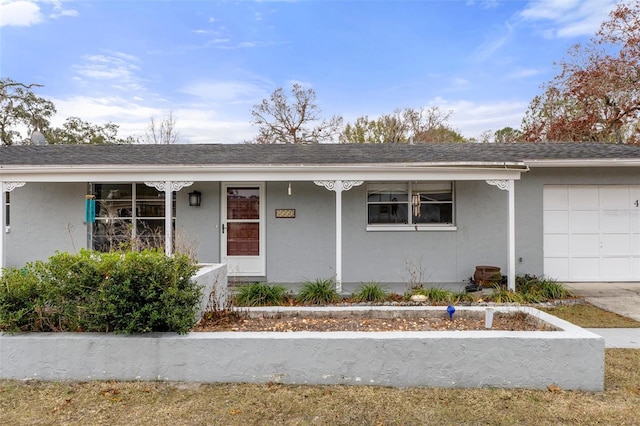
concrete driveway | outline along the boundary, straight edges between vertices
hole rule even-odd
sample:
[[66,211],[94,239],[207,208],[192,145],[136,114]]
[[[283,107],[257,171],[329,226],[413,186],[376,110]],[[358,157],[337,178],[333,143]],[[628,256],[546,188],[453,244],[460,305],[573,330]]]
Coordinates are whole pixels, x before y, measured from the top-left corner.
[[566,287],[570,289],[577,295],[584,298],[588,302],[600,308],[640,321],[640,282],[634,282],[630,283],[624,282],[604,282],[602,283],[565,283]]

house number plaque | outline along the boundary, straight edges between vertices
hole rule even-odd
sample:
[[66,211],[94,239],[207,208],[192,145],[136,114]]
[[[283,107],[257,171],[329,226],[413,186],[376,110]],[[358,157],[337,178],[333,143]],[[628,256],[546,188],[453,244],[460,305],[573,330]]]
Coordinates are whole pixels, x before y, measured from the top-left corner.
[[275,217],[278,218],[295,218],[296,213],[296,209],[275,209]]

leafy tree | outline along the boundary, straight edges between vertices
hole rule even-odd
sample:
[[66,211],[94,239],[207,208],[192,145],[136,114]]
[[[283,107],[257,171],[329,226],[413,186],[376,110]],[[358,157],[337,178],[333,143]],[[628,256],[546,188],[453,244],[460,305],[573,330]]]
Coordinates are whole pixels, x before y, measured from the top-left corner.
[[546,84],[544,93],[533,99],[523,120],[523,140],[535,142],[552,140],[613,142],[619,143],[640,141],[640,0],[619,3],[587,46],[575,45],[568,51],[568,58],[560,62],[560,72],[553,80]]
[[453,111],[442,112],[438,107],[430,107],[417,109],[409,108],[395,110],[392,114],[385,114],[375,120],[371,120],[366,116],[359,118],[352,124],[348,122],[339,138],[342,143],[408,143],[412,141],[417,142],[466,142],[465,138],[454,130],[450,128],[447,122]]
[[522,136],[522,132],[520,130],[509,127],[505,127],[498,130],[494,133],[494,141],[497,143],[512,143],[521,141]]
[[316,143],[330,141],[337,135],[342,126],[342,117],[335,116],[328,120],[320,120],[320,110],[316,102],[316,95],[313,89],[304,89],[300,84],[293,84],[291,92],[293,98],[290,102],[282,87],[277,89],[271,94],[270,99],[263,99],[261,103],[254,106],[252,112],[252,124],[259,126],[259,134],[250,142],[270,144],[277,143],[287,144],[302,143]]
[[118,130],[119,126],[111,122],[101,125],[88,122],[76,117],[68,117],[61,127],[47,130],[44,133],[46,140],[51,144],[124,144],[133,142],[132,138],[123,139],[118,137]]
[[[25,84],[17,82],[9,78],[1,78],[0,83],[0,145],[10,145],[22,143],[29,143],[29,137],[33,131],[42,131],[48,128],[51,118],[56,112],[54,104],[46,99],[36,96],[32,88],[43,86],[38,84]],[[26,131],[26,135],[22,132]]]
[[144,140],[148,143],[155,144],[174,144],[179,142],[179,134],[176,130],[176,120],[171,110],[167,117],[157,120],[153,115],[151,118],[144,136]]

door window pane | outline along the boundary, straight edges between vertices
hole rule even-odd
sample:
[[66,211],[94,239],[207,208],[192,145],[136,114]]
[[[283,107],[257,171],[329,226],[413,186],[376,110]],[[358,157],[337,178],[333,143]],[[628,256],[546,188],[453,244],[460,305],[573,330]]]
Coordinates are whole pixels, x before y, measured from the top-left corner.
[[227,255],[232,256],[259,256],[259,223],[237,223],[231,222],[227,224]]
[[242,219],[259,219],[259,188],[251,188],[231,187],[227,189],[227,220]]

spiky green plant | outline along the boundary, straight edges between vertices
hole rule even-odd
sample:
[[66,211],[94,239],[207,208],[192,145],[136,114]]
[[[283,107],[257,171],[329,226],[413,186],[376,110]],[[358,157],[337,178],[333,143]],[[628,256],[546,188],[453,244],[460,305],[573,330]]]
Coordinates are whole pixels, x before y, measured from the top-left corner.
[[258,282],[239,286],[235,295],[235,303],[239,306],[275,306],[284,304],[286,299],[287,289],[281,285],[273,285],[266,283]]
[[499,285],[495,285],[492,293],[485,298],[499,304],[506,303],[513,303],[522,304],[527,302],[526,298],[522,294],[517,292],[511,291],[504,287]]
[[298,293],[297,298],[300,303],[307,304],[321,305],[335,303],[341,300],[341,296],[337,293],[333,279],[317,279],[314,281],[306,281]]
[[552,280],[549,279],[541,281],[541,291],[544,297],[548,299],[562,299],[566,298],[573,297],[573,293],[562,284]]
[[453,292],[452,291],[450,300],[447,302],[455,304],[476,302],[475,301],[476,299],[474,295],[468,292],[464,291],[459,291],[461,292]]
[[559,283],[552,279],[544,278],[528,275],[520,275],[516,277],[516,291],[521,294],[528,301],[533,303],[540,302],[547,300],[561,299],[573,297],[573,294],[563,284]]
[[370,282],[361,284],[353,295],[353,300],[357,302],[382,302],[386,300],[388,293],[381,287],[379,283]]

